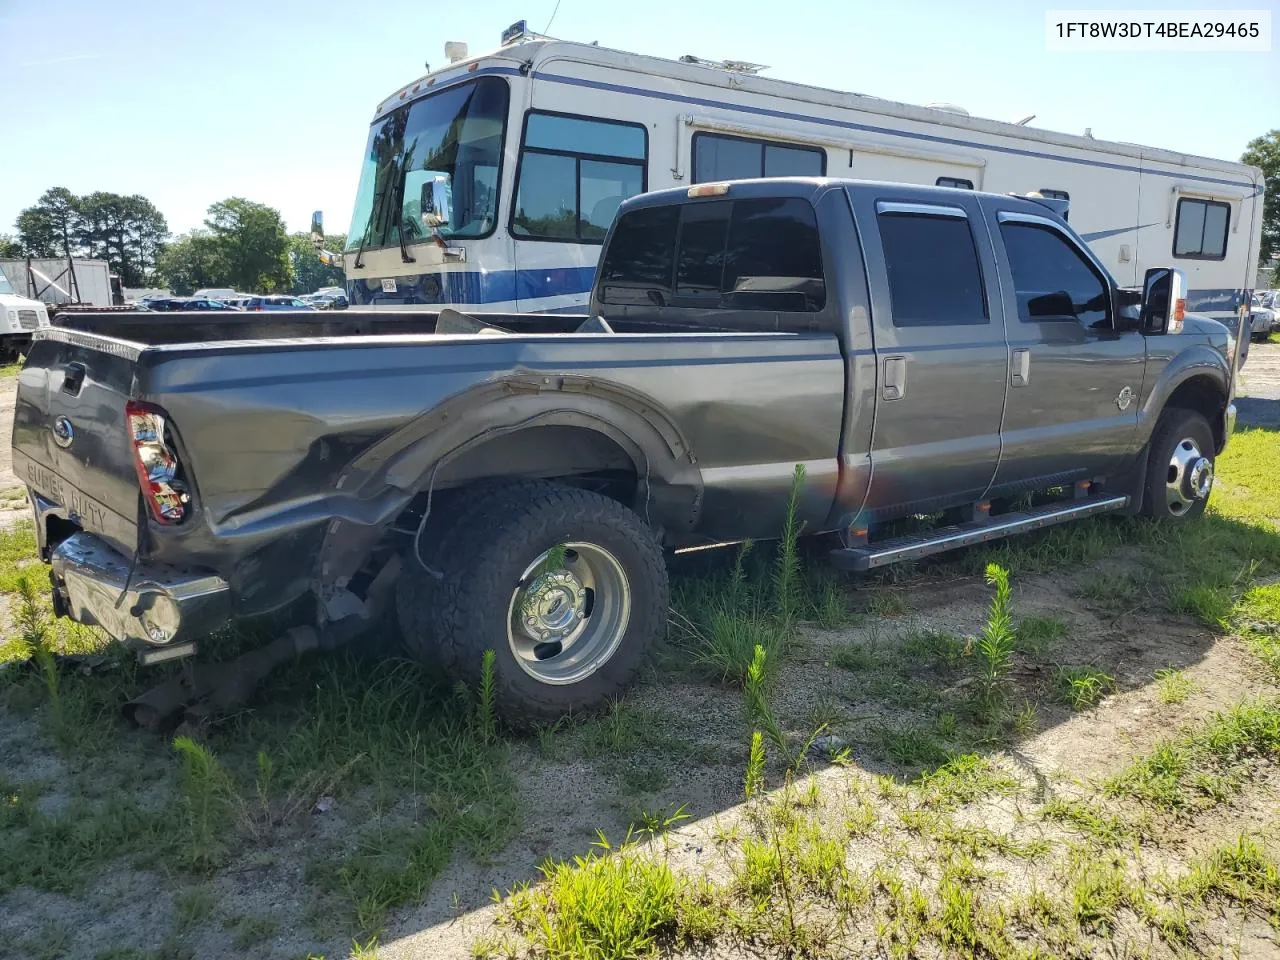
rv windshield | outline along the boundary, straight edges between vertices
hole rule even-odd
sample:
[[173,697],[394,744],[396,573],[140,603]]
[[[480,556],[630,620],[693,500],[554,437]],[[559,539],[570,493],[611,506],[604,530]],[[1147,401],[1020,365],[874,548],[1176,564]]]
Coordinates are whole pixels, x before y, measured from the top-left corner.
[[16,292],[3,272],[0,272],[0,294],[9,294],[14,295]]
[[[504,80],[492,76],[447,88],[394,112],[372,126],[347,243],[347,250],[380,248],[399,244],[403,230],[405,242],[412,243],[438,235],[445,238],[478,238],[491,233],[496,223],[500,166],[508,105],[508,87]],[[449,196],[447,210],[432,202],[435,195]],[[441,190],[437,182],[443,180],[446,189]]]

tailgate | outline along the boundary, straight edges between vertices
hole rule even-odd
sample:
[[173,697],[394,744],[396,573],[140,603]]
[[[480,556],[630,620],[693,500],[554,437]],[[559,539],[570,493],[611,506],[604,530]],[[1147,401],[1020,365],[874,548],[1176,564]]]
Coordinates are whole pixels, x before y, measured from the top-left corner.
[[19,379],[13,423],[13,470],[38,496],[63,508],[58,512],[88,531],[100,535],[130,556],[136,550],[139,485],[125,422],[125,407],[131,395],[138,346],[89,334],[54,329],[36,336]]

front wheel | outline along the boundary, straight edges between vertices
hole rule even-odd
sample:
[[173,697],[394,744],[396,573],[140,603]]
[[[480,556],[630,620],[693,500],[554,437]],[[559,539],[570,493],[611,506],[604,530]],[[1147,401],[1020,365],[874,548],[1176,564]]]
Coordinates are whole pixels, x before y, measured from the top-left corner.
[[526,725],[600,707],[629,684],[665,635],[668,604],[668,580],[663,554],[654,531],[628,508],[599,494],[539,481],[521,481],[489,493],[441,542],[437,551],[444,578],[435,586],[432,615],[415,620],[418,630],[426,620],[434,624],[434,647],[448,672],[472,685],[478,680],[484,651],[493,649],[496,709],[508,723]]
[[1145,515],[1159,519],[1184,519],[1196,517],[1203,513],[1212,489],[1214,474],[1214,437],[1208,422],[1202,415],[1193,411],[1172,408],[1163,412],[1152,439],[1143,509]]

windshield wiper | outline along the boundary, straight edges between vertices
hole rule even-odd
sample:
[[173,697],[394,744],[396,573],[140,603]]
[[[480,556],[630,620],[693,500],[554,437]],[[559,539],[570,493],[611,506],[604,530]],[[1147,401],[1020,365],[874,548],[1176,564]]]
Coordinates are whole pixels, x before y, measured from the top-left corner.
[[[374,226],[375,222],[386,223],[384,213],[386,197],[395,177],[383,183],[382,189],[374,199],[370,212],[370,216],[362,236],[353,265],[353,269],[363,268],[362,255]],[[380,232],[385,236],[385,230]]]
[[401,254],[403,263],[413,263],[417,260],[408,253],[405,235],[403,211],[404,191],[405,187],[404,164],[408,158],[408,153],[406,152],[396,176],[397,187],[395,193],[396,200],[393,206],[396,218],[396,226]]

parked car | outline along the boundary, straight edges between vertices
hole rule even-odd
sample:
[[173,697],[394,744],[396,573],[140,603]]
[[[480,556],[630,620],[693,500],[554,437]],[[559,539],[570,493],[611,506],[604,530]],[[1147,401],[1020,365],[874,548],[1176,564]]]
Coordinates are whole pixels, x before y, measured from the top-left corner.
[[1264,291],[1253,295],[1250,308],[1251,336],[1254,340],[1265,340],[1273,333],[1280,332],[1280,305],[1277,305],[1274,294],[1270,291]]
[[205,311],[234,310],[238,308],[219,300],[193,296],[189,297],[154,298],[146,301],[145,309],[151,311]]
[[300,298],[289,296],[255,296],[244,299],[243,309],[250,311],[307,310],[316,308]]
[[193,297],[202,299],[221,300],[243,296],[232,288],[207,288],[194,291]]
[[302,296],[301,299],[320,310],[339,310],[348,308],[349,303],[345,295],[340,293],[336,294],[332,293],[318,292]]
[[[1239,345],[1219,322],[1184,314],[1185,277],[1174,269],[1149,270],[1141,294],[1121,290],[1079,236],[1047,206],[1026,198],[890,183],[795,178],[713,183],[637,196],[624,202],[605,240],[587,315],[423,312],[365,316],[330,333],[242,313],[188,328],[145,313],[69,317],[70,329],[39,330],[17,390],[13,439],[13,470],[29,485],[41,556],[51,563],[54,610],[140,648],[144,664],[194,654],[199,637],[236,619],[290,610],[302,624],[250,657],[257,672],[299,650],[351,641],[393,606],[410,650],[470,683],[492,650],[493,700],[503,716],[521,724],[602,706],[632,679],[665,635],[669,600],[664,551],[779,536],[796,476],[793,522],[832,537],[836,565],[861,571],[1110,511],[1187,523],[1205,511],[1217,456],[1232,434]],[[942,527],[900,537],[893,520],[941,511]],[[148,710],[191,693],[170,683],[137,702]]]

